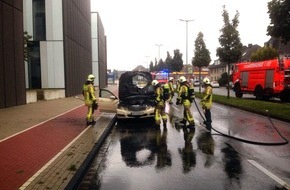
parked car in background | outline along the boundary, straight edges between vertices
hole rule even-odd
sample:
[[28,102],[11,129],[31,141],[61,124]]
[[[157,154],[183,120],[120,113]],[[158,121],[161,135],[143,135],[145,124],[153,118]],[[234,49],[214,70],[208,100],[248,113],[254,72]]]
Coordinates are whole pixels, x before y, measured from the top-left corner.
[[211,84],[212,87],[215,88],[219,88],[219,83],[216,81],[212,81]]
[[154,116],[155,100],[155,96],[153,87],[151,84],[152,80],[152,76],[149,72],[141,71],[128,71],[121,75],[119,82],[119,86],[118,97],[108,90],[106,89],[99,89],[99,108],[101,112],[117,113],[117,120],[123,119],[136,118],[153,118]]
[[200,86],[200,84],[199,80],[196,80],[193,82],[194,86]]

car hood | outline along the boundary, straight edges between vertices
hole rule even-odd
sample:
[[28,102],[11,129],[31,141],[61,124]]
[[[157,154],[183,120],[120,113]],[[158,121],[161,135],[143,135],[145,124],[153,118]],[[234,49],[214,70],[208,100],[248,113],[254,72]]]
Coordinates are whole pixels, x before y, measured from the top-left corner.
[[[119,80],[119,97],[120,101],[123,101],[141,98],[143,99],[146,98],[154,98],[154,90],[152,85],[151,84],[152,80],[152,76],[149,72],[141,71],[128,71],[121,75],[121,76]],[[143,83],[143,87],[138,86],[137,82],[141,82],[135,80],[139,78],[141,78]]]

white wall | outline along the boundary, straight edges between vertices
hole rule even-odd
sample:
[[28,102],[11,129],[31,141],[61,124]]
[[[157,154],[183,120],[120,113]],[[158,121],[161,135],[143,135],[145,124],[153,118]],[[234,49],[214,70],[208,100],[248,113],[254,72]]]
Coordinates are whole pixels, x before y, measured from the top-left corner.
[[98,51],[98,36],[97,19],[97,14],[96,12],[92,12],[91,15],[91,25],[92,43],[92,66],[93,74],[96,76],[95,83],[96,86],[99,86],[99,72]]
[[63,41],[44,41],[40,42],[40,46],[41,68],[41,72],[42,88],[65,88],[64,67]]
[[[31,35],[32,37],[33,31],[33,27],[32,10],[32,0],[24,0],[23,3],[23,17],[24,31],[27,31],[29,35]],[[28,69],[28,67],[27,62],[24,62],[25,66],[25,80],[26,88],[29,88]]]
[[46,14],[46,39],[47,41],[56,40],[63,40],[63,27],[62,8],[62,1],[58,0],[46,0],[45,8]]
[[46,14],[46,41],[40,41],[41,71],[42,88],[65,88],[64,67],[63,30],[62,6],[62,1],[56,0],[46,0],[45,8]]

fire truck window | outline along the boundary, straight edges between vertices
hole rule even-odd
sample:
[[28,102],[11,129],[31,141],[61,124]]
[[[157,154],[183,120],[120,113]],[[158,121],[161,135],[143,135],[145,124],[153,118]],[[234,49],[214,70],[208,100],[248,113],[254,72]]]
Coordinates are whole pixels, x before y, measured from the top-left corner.
[[268,88],[272,88],[273,87],[274,75],[274,70],[267,70],[266,73],[266,79],[265,84],[266,82],[265,87]]
[[247,72],[241,72],[242,84],[242,86],[248,86],[248,79],[249,73]]

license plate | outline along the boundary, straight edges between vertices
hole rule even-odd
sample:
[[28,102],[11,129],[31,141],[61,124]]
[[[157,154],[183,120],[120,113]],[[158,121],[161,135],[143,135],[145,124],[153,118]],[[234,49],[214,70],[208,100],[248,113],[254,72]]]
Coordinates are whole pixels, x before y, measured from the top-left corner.
[[133,112],[132,111],[132,116],[138,116],[143,115],[143,112],[137,111]]

